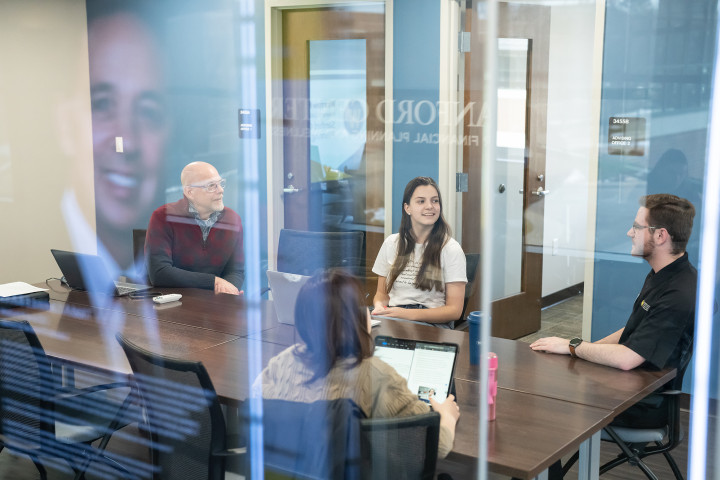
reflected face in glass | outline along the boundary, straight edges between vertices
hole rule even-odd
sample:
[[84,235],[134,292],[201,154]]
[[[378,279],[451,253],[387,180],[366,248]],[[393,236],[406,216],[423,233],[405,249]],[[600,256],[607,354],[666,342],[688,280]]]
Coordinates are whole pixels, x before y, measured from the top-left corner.
[[667,172],[669,181],[671,182],[670,187],[671,190],[677,189],[681,186],[688,176],[688,168],[686,164],[682,164],[676,163],[677,164],[670,165]]
[[654,237],[653,237],[655,230],[649,227],[647,217],[648,209],[644,207],[640,207],[634,221],[634,225],[628,231],[626,235],[632,239],[631,255],[646,258],[653,254],[655,246]]
[[435,224],[439,218],[441,212],[440,199],[437,191],[432,185],[421,185],[416,188],[411,197],[410,203],[404,205],[405,212],[410,216],[413,227],[420,226],[431,226]]
[[[91,24],[88,34],[96,205],[98,222],[120,229],[132,226],[138,217],[152,208],[168,137],[168,116],[161,69],[161,60],[155,38],[142,21],[127,12],[99,18]],[[123,153],[116,152],[116,137],[122,137]]]

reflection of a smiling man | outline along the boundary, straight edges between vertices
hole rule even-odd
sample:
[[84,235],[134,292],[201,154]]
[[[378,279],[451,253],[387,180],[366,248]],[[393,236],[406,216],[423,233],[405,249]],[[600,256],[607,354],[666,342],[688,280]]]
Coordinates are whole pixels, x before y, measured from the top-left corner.
[[[150,213],[158,204],[163,203],[161,183],[162,169],[170,127],[158,35],[138,10],[130,10],[132,2],[108,2],[88,1],[88,45],[91,100],[96,232],[98,240],[98,253],[124,273],[132,273],[133,258],[131,232],[132,228],[146,228]],[[79,185],[76,180],[74,195],[79,197],[92,190],[91,185]],[[116,137],[122,137],[122,153],[116,150]],[[74,240],[75,248],[86,250]],[[85,223],[92,226],[92,219],[85,218]],[[69,222],[78,222],[77,214]],[[68,226],[71,231],[79,228]],[[88,238],[78,240],[87,243]]]

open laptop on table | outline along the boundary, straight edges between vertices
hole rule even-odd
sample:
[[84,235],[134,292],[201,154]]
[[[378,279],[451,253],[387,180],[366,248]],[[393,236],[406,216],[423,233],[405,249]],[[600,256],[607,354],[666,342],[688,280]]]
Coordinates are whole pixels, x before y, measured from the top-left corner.
[[294,325],[295,321],[294,313],[296,301],[300,290],[310,277],[308,276],[268,270],[267,273],[268,282],[272,293],[274,309],[279,323]]
[[[297,274],[293,274],[271,270],[267,270],[267,274],[269,286],[272,293],[274,308],[279,323],[294,325],[295,321],[294,314],[296,302],[301,288],[307,281],[311,277]],[[380,324],[380,320],[371,319],[371,323],[373,327]]]
[[50,249],[63,275],[65,283],[74,289],[112,294],[116,296],[123,296],[153,288],[153,286],[116,281],[111,277],[103,260],[99,256],[59,250]]
[[458,352],[458,344],[420,341],[383,336],[377,336],[375,340],[375,351],[374,355],[390,365],[403,377],[408,381],[408,387],[422,400],[429,403],[429,397],[431,393],[438,402],[443,402],[450,393],[454,394],[453,375]]

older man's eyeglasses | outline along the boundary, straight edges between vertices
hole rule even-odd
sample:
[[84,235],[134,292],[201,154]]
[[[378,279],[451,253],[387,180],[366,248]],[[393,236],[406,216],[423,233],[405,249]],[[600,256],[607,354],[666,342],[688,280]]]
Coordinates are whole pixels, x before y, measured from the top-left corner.
[[203,185],[187,185],[187,187],[197,188],[201,188],[205,189],[209,193],[213,193],[217,192],[219,188],[225,189],[227,182],[226,178],[215,182],[213,182]]
[[636,233],[644,229],[654,230],[659,228],[663,228],[665,227],[657,226],[643,226],[633,222],[632,227],[632,228],[635,234]]

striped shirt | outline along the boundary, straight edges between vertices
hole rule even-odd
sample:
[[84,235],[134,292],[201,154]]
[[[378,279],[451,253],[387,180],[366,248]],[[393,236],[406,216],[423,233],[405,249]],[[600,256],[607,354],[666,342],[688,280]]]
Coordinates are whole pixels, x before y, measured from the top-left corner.
[[200,227],[202,232],[203,242],[207,241],[208,236],[212,227],[213,227],[217,220],[221,212],[222,211],[216,211],[211,214],[208,219],[204,220],[200,218],[198,213],[192,203],[188,202],[188,210],[194,217],[197,223]]

